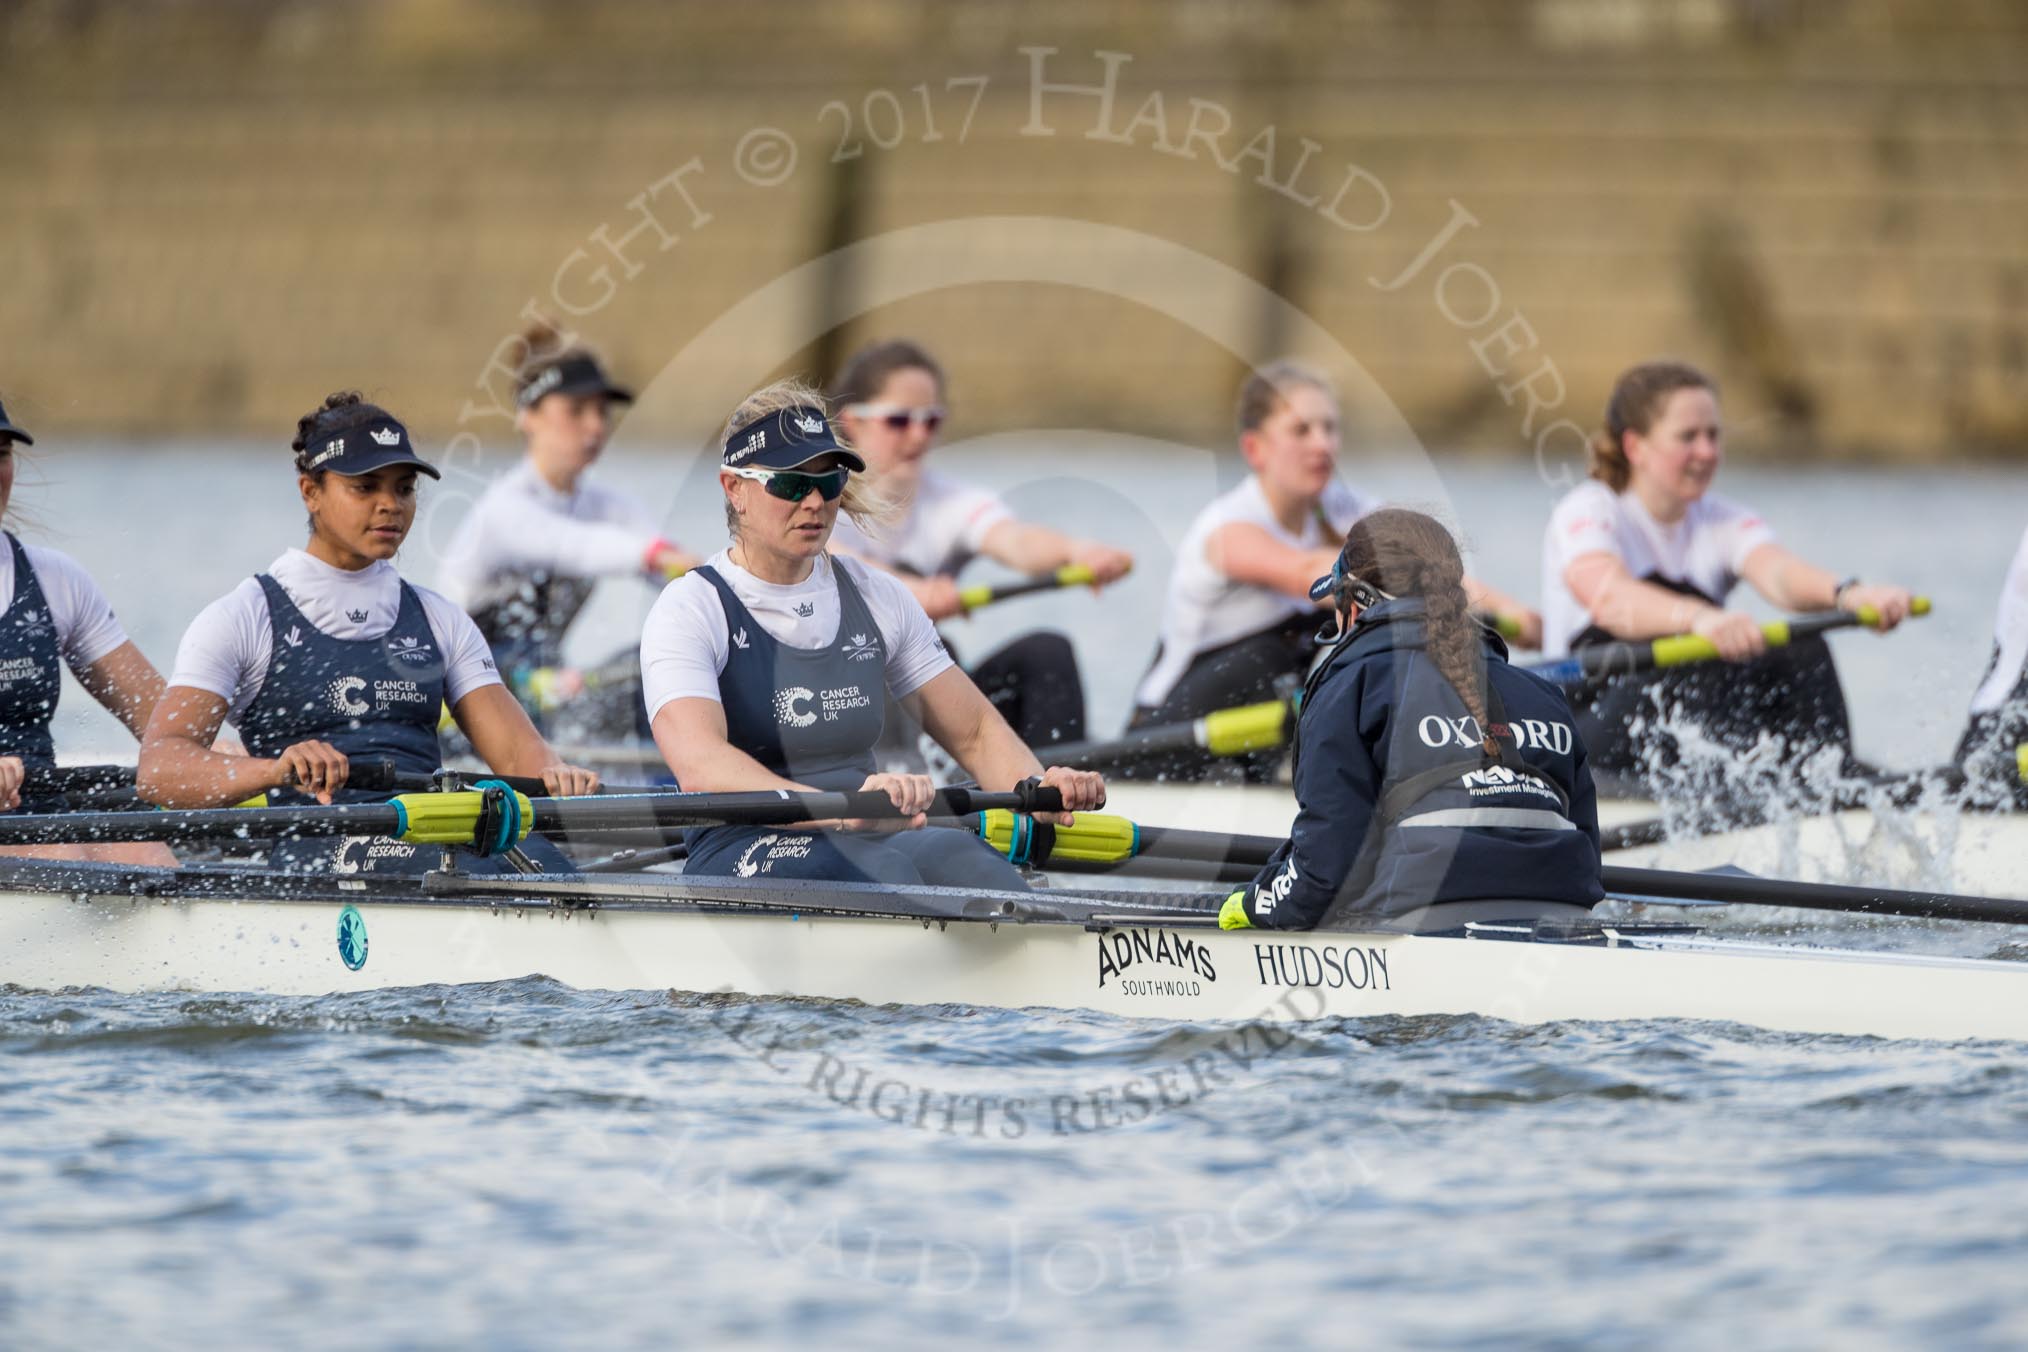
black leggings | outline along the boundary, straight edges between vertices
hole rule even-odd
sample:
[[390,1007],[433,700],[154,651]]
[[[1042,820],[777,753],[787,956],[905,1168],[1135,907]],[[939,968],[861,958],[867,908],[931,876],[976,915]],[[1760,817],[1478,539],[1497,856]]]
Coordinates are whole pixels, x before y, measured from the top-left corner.
[[1037,631],[1014,640],[995,651],[969,670],[972,680],[1028,746],[1038,748],[1058,742],[1083,740],[1085,733],[1085,701],[1077,659],[1068,637],[1054,631]]
[[1822,638],[1813,636],[1776,649],[1745,665],[1714,662],[1611,679],[1596,689],[1572,694],[1577,730],[1585,744],[1594,774],[1607,782],[1676,794],[1686,789],[1700,793],[1723,787],[1738,798],[1737,763],[1730,755],[1709,759],[1687,750],[1679,733],[1692,730],[1727,754],[1751,750],[1771,735],[1782,740],[1782,754],[1772,771],[1778,778],[1829,747],[1839,752],[1842,770],[1849,767],[1851,738],[1846,704],[1829,647]]
[[[1276,626],[1199,654],[1159,705],[1137,707],[1129,723],[1129,730],[1188,721],[1222,709],[1280,699],[1299,686],[1320,650],[1315,635],[1328,618],[1321,613],[1299,615]],[[1286,753],[1277,748],[1234,758],[1217,758],[1201,751],[1177,752],[1118,768],[1120,777],[1196,780],[1214,775],[1241,776],[1254,783],[1270,778]]]

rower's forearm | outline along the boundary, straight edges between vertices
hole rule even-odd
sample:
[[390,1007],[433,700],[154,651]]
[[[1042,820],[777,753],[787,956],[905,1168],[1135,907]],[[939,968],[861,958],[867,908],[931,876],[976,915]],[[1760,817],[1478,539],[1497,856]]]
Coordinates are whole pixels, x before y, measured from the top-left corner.
[[1825,611],[1836,607],[1836,592],[1840,579],[1830,571],[1798,559],[1784,559],[1772,572],[1764,591],[1769,601],[1779,609],[1791,611]]
[[1054,571],[1072,562],[1077,543],[1054,529],[1027,523],[1017,523],[1005,534],[1002,551],[997,561],[1016,571],[1034,574]]
[[236,805],[282,784],[276,761],[213,751],[187,738],[168,738],[142,745],[136,773],[136,792],[140,797],[159,806],[176,809],[199,809]]
[[969,744],[962,748],[950,748],[954,757],[985,791],[992,792],[1008,792],[1023,779],[1041,776],[1043,768],[1035,753],[994,713],[991,720]]
[[1643,640],[1691,632],[1698,619],[1714,607],[1701,598],[1683,595],[1636,579],[1627,579],[1604,587],[1588,609],[1593,620],[1616,638],[1627,640]]
[[770,790],[811,791],[812,786],[777,775],[751,756],[725,742],[711,747],[689,747],[680,761],[664,757],[684,792],[740,792]]

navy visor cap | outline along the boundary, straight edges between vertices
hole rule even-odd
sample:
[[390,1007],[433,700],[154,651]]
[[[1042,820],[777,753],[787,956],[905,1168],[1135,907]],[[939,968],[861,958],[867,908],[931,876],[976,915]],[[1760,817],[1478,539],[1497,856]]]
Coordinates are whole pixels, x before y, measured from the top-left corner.
[[404,425],[391,418],[380,418],[368,423],[329,433],[306,448],[303,465],[306,472],[328,470],[350,476],[366,474],[389,466],[412,465],[421,473],[440,479],[440,471],[416,455]]
[[554,393],[569,395],[600,394],[613,401],[632,402],[635,398],[633,392],[614,382],[592,356],[580,353],[563,359],[541,371],[517,394],[517,405],[522,408],[531,408],[547,395]]
[[0,405],[0,438],[10,438],[27,445],[34,445],[34,438],[23,429],[12,423],[5,410],[4,405]]
[[728,437],[722,452],[725,467],[751,467],[790,470],[826,454],[836,454],[844,466],[855,472],[865,472],[866,464],[858,454],[839,442],[824,409],[813,407],[794,407],[769,413],[738,428]]

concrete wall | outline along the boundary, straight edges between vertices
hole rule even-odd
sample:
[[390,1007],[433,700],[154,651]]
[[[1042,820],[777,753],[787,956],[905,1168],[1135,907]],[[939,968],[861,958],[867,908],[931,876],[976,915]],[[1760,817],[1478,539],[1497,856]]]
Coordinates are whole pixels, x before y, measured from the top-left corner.
[[[946,357],[966,431],[1071,423],[1221,440],[1241,357],[1291,348],[1373,377],[1350,401],[1387,400],[1429,443],[1524,450],[1558,419],[1592,420],[1617,369],[1659,352],[1692,357],[1724,380],[1736,441],[1798,453],[1871,451],[1926,458],[2028,448],[2028,15],[2006,3],[1534,0],[966,4],[752,0],[738,5],[387,0],[319,5],[43,3],[1,6],[0,392],[21,419],[49,429],[285,434],[329,388],[365,386],[440,442],[462,431],[505,440],[485,387],[489,359],[529,300],[580,325],[629,377],[653,388],[629,434],[700,437],[744,387],[778,370],[812,369],[866,336],[908,332]],[[793,171],[759,156],[740,173],[735,150],[756,128],[779,128],[796,151]],[[1035,87],[1104,80],[1104,51],[1120,52],[1110,123],[1092,97]],[[1414,282],[1383,290],[1448,225],[1457,233]],[[973,76],[986,84],[961,142]]]

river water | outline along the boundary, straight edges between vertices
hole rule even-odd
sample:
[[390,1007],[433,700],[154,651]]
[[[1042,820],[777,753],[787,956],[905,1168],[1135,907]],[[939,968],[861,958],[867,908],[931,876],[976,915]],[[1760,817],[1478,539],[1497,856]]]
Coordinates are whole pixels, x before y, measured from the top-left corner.
[[[653,992],[576,992],[536,979],[323,998],[0,991],[0,1346],[1076,1346],[2018,1346],[2028,1335],[2028,1069],[2016,1045],[1895,1043],[1680,1022],[1518,1026],[1480,1018],[1351,1020],[1280,1034],[1042,1011],[910,1009]],[[1863,751],[1911,767],[1945,755],[1986,654],[1990,609],[2023,523],[2027,477],[2003,472],[1769,471],[1737,463],[1725,479],[1800,549],[1840,570],[1907,580],[1937,597],[1937,616],[1890,638],[1840,637]],[[282,455],[183,446],[52,450],[18,496],[102,581],[142,646],[164,665],[189,614],[301,535]],[[967,648],[1045,620],[1081,639],[1098,728],[1116,724],[1153,641],[1163,551],[1227,468],[1210,455],[1068,434],[978,449],[959,463],[1037,514],[1136,546],[1143,565],[1115,594],[1034,602],[973,621]],[[1373,490],[1453,504],[1487,575],[1534,596],[1534,549],[1554,493],[1529,466],[1383,461],[1359,467]],[[679,539],[711,539],[718,530],[708,471],[684,455],[616,454],[608,473],[665,506]],[[1871,926],[1896,946],[2018,957],[2003,931]],[[583,651],[619,646],[647,597],[608,587]],[[121,750],[107,723],[78,716],[75,689],[60,744],[73,760]],[[428,580],[427,529],[404,564]]]

